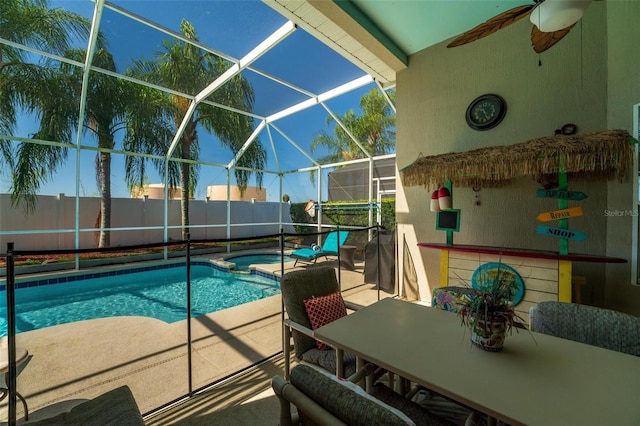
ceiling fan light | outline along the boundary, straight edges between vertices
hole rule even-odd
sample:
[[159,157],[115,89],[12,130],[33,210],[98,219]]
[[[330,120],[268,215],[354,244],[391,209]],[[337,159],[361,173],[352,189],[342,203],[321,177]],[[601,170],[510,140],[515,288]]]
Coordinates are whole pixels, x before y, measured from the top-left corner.
[[531,23],[537,26],[540,31],[545,32],[553,32],[561,30],[575,23],[583,16],[584,12],[590,4],[592,0],[546,0],[536,6],[530,15],[530,19]]

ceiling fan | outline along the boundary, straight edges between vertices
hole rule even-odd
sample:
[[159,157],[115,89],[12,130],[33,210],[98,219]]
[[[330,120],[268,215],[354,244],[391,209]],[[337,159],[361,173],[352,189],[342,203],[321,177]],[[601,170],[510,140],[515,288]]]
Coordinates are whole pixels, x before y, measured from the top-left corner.
[[528,15],[533,26],[531,34],[531,40],[534,51],[540,53],[550,48],[568,34],[576,22],[580,20],[592,0],[534,0],[533,4],[519,6],[508,10],[499,14],[459,36],[446,46],[449,48],[464,45],[485,37],[520,20]]

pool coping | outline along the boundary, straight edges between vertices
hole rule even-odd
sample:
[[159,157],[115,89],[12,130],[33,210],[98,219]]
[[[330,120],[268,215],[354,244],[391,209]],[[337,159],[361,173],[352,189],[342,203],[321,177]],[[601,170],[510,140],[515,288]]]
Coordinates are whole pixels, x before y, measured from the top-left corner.
[[[80,269],[114,266],[125,264],[149,261],[162,261],[172,259],[178,259],[186,256],[186,250],[180,250],[178,251],[168,251],[165,259],[165,254],[161,252],[127,256],[125,258],[119,257],[110,257],[91,259],[80,259],[79,262]],[[76,268],[76,261],[66,261],[26,265],[16,265],[15,270],[16,276],[72,271]],[[195,248],[191,250],[191,256],[215,256],[259,250],[279,251],[279,248],[271,243],[254,243],[249,245],[237,246],[233,246],[229,253],[223,247],[207,248]],[[6,266],[0,266],[0,279],[6,279]]]
[[[270,254],[277,255],[281,254],[280,250],[268,249],[256,249],[252,250],[247,250],[222,254],[210,259],[213,263],[222,268],[225,268],[234,273],[254,273],[253,270],[257,273],[266,272],[259,269],[259,266],[264,264],[253,264],[249,265],[249,271],[238,270],[238,271],[232,269],[237,265],[233,262],[229,262],[227,259],[244,256],[250,256]],[[292,250],[285,250],[284,255],[289,256]],[[285,262],[286,265],[294,261]],[[267,273],[270,275],[275,275],[273,274]]]

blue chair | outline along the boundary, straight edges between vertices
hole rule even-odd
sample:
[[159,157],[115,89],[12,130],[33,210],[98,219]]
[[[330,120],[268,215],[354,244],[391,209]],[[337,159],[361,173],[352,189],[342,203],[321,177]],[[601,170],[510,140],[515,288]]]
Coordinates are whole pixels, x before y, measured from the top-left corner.
[[338,255],[339,247],[343,245],[348,237],[349,233],[348,231],[333,231],[328,234],[319,250],[315,250],[311,248],[304,248],[293,251],[290,256],[296,259],[294,265],[295,267],[298,261],[304,261],[312,263],[315,263],[318,258],[324,256],[326,259],[328,255]]

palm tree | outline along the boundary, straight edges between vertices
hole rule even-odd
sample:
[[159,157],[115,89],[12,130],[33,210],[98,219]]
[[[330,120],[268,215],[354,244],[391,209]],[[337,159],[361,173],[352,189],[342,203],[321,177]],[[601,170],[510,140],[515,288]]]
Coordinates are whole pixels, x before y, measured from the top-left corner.
[[[126,81],[97,72],[92,72],[89,81],[85,105],[85,119],[83,125],[84,130],[90,132],[97,140],[99,149],[111,150],[115,148],[115,137],[117,132],[126,128],[126,120],[129,113],[136,110],[129,93],[132,84]],[[110,247],[111,209],[111,152],[99,150],[95,162],[97,183],[101,201],[97,224],[100,228],[98,247]],[[64,75],[69,84],[71,99],[80,100],[83,70],[74,66],[62,64],[58,78],[59,82]],[[113,57],[107,50],[101,48],[96,50],[92,60],[92,65],[108,71],[116,72],[116,66]],[[86,54],[85,50],[70,50],[65,56],[80,62],[84,61]],[[72,120],[65,123],[73,124]]]
[[[96,226],[101,228],[98,240],[98,247],[110,247],[111,208],[111,154],[108,150],[115,149],[116,133],[127,128],[129,115],[139,115],[145,108],[134,101],[140,97],[130,95],[136,88],[132,83],[94,71],[89,78],[85,105],[84,120],[81,131],[91,133],[97,140],[99,150],[96,157],[96,178],[101,200],[100,209]],[[40,127],[34,137],[38,139],[69,142],[77,128],[78,112],[77,108],[81,97],[84,69],[63,62],[57,69],[50,67],[46,71],[44,80],[47,86],[46,93],[38,102],[37,110],[41,111]],[[13,178],[13,198],[18,202],[23,199],[27,206],[35,205],[35,195],[42,181],[47,175],[52,173],[67,157],[67,147],[20,144],[17,152]],[[112,55],[103,48],[98,48],[93,56],[92,65],[108,71],[116,72],[116,67]],[[64,54],[66,58],[79,62],[85,62],[86,51],[79,49],[71,49]]]
[[[203,51],[192,44],[181,41],[163,41],[164,51],[151,61],[135,61],[129,73],[137,78],[190,95],[196,95],[229,68],[229,63],[216,55]],[[206,103],[200,103],[193,114],[188,118],[173,157],[186,160],[198,160],[200,152],[198,131],[202,129],[215,135],[223,146],[230,148],[234,154],[238,153],[253,131],[253,121],[250,117],[213,106]],[[181,210],[183,238],[187,236],[189,224],[189,198],[193,193],[197,182],[199,167],[187,161],[171,161],[168,165],[169,175],[164,179],[171,188],[179,183],[181,190]],[[254,99],[253,89],[248,81],[238,74],[206,99],[240,110],[252,111]],[[256,139],[240,158],[234,171],[238,186],[244,190],[252,173],[249,169],[263,170],[266,159],[266,153],[260,141]],[[162,105],[163,123],[172,119],[176,131],[182,123],[191,101],[175,94],[168,94],[165,102],[156,100],[158,106]],[[156,132],[155,136],[138,141],[146,146],[128,146],[129,151],[166,153],[169,146],[163,130]],[[140,171],[146,161],[140,157],[133,157],[127,163],[127,178],[129,186],[141,185],[144,174]],[[197,42],[198,38],[192,23],[182,19],[180,30],[188,38]],[[164,162],[153,161],[160,174],[164,175]],[[255,171],[258,186],[262,186],[262,172]]]
[[[367,150],[369,154],[374,156],[389,153],[395,149],[395,114],[385,98],[378,89],[373,89],[361,98],[360,105],[363,113],[360,117],[352,110],[348,111],[339,119],[350,131],[354,136]],[[322,130],[312,141],[310,148],[312,153],[322,146],[330,152],[317,161],[324,164],[364,158],[367,156],[343,128],[337,125],[333,117],[327,116],[327,126],[335,126],[333,136]],[[392,100],[395,94],[390,93]]]
[[[64,63],[55,68],[50,60],[37,64],[28,63],[22,50],[0,45],[0,89],[2,106],[0,114],[0,130],[11,134],[15,125],[17,107],[35,114],[39,122],[39,128],[32,138],[59,142],[70,143],[77,127],[78,111],[82,87],[83,69]],[[67,58],[84,63],[87,51],[68,48],[72,40],[86,38],[89,32],[90,22],[84,18],[59,9],[48,9],[46,0],[0,0],[3,12],[0,22],[0,34],[7,39],[63,55]],[[5,140],[2,146],[3,157],[12,168],[12,205],[17,208],[21,203],[27,213],[33,211],[37,199],[36,195],[40,187],[67,159],[68,150],[64,147],[26,143],[19,144],[14,148]],[[90,77],[85,108],[85,121],[82,127],[96,136],[99,148],[113,149],[115,144],[114,134],[124,127],[127,112],[136,111],[127,94],[129,83],[96,72]],[[111,227],[111,156],[109,152],[99,151],[96,160],[96,175],[101,198],[101,206],[97,225],[101,228],[98,247],[110,247],[110,232],[105,230]],[[116,70],[113,58],[104,48],[98,47],[93,58],[93,65],[111,71]],[[104,46],[104,39],[100,35],[97,46]]]
[[[89,33],[90,21],[78,15],[59,9],[48,9],[48,0],[0,0],[0,37],[21,44],[54,53],[61,54],[68,49],[73,39],[86,39]],[[17,121],[17,115],[22,108],[33,111],[44,102],[42,98],[47,96],[50,82],[46,77],[48,72],[39,64],[29,62],[26,51],[7,45],[0,44],[0,134],[13,134]],[[56,153],[52,156],[47,155],[45,148],[33,146],[31,151],[34,155],[32,166],[34,171],[45,178],[49,175],[50,167],[58,164],[65,159],[58,158]],[[0,140],[0,156],[12,170],[15,166],[15,149],[8,140]],[[33,210],[36,197],[29,197],[24,205],[27,210]],[[14,207],[21,202],[19,197],[11,199]],[[45,110],[39,113],[46,114]]]

